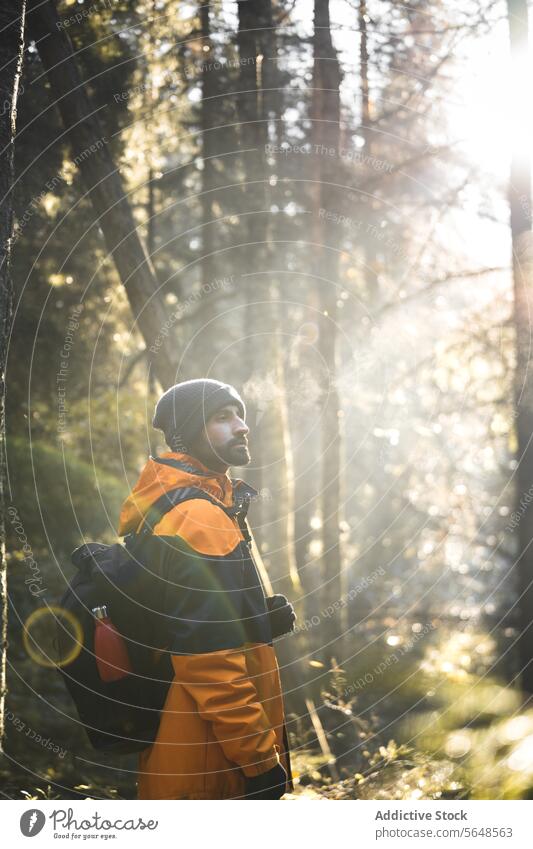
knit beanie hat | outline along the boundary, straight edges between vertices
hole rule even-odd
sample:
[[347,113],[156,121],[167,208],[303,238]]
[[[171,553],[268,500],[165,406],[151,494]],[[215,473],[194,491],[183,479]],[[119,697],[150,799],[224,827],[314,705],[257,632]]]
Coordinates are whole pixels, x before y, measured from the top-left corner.
[[237,405],[241,418],[245,418],[245,405],[236,389],[231,385],[208,379],[196,379],[182,382],[171,387],[164,393],[156,404],[154,417],[152,422],[153,427],[164,432],[166,441],[171,450],[186,452],[195,436],[202,430],[210,416],[221,408],[229,404]]

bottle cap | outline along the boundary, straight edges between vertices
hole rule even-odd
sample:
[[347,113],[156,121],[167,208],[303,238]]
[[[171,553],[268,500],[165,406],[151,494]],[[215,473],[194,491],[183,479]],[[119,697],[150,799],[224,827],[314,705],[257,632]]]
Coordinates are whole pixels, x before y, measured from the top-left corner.
[[92,612],[96,619],[100,620],[108,617],[107,606],[103,604],[102,606],[98,606],[92,609]]

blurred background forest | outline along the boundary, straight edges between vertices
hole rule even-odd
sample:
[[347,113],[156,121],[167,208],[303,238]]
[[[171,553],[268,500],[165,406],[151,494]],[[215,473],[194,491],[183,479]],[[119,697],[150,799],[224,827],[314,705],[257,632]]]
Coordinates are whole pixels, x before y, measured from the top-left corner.
[[[531,61],[526,0],[412,0],[223,0],[209,4],[169,0],[28,0],[16,113],[10,264],[14,308],[7,350],[5,527],[9,611],[4,753],[0,757],[1,796],[135,798],[135,757],[102,758],[91,749],[57,673],[32,661],[23,648],[24,623],[33,610],[58,601],[74,571],[68,555],[84,540],[116,541],[118,512],[148,455],[168,450],[149,422],[161,390],[180,380],[208,375],[237,385],[248,403],[252,465],[236,471],[260,491],[249,517],[270,583],[294,602],[298,615],[296,634],[277,641],[296,773],[295,795],[330,798],[531,798],[533,791],[532,629],[533,382],[529,366],[531,298]],[[14,0],[0,22],[6,27],[25,6]],[[13,97],[0,104],[4,119],[15,110]]]

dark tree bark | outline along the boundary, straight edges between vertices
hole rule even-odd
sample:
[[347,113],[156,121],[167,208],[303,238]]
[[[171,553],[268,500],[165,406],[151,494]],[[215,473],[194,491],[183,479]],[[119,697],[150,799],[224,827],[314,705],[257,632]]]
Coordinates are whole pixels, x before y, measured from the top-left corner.
[[[372,140],[373,132],[370,99],[368,38],[367,21],[367,7],[366,0],[359,0],[358,17],[358,24],[360,39],[359,57],[360,67],[361,107],[361,134],[364,139],[364,156],[372,157]],[[366,300],[368,309],[374,309],[379,301],[379,292],[378,279],[376,273],[376,253],[377,243],[370,230],[360,247],[364,258],[364,276],[366,292]],[[372,224],[375,217],[371,204],[366,197],[365,206],[361,213],[366,215],[367,224]]]
[[[241,0],[237,3],[238,11],[239,90],[237,98],[244,179],[241,203],[241,241],[245,247],[239,249],[242,273],[259,272],[255,277],[246,279],[249,285],[246,306],[246,330],[250,337],[248,369],[250,378],[257,382],[267,363],[272,362],[269,329],[270,317],[266,303],[270,300],[266,260],[266,248],[268,229],[266,179],[264,149],[268,139],[268,126],[261,116],[260,93],[258,82],[258,58],[260,51],[257,29],[261,26],[263,10],[261,0]],[[265,461],[264,442],[258,428],[263,411],[255,398],[250,398],[249,411],[251,421],[255,426],[251,433],[254,465],[252,483],[259,491],[263,489]],[[269,543],[265,531],[265,504],[260,501],[256,534],[260,551]]]
[[371,143],[370,126],[371,115],[370,112],[370,94],[368,70],[369,55],[368,50],[367,21],[367,7],[366,0],[359,0],[358,18],[358,22],[360,38],[360,64],[361,86],[361,119],[363,135],[365,139],[365,147]]
[[[216,192],[221,177],[217,173],[216,157],[224,152],[219,148],[222,141],[220,126],[221,122],[220,99],[216,96],[220,93],[219,72],[215,67],[217,46],[212,34],[215,11],[211,5],[198,0],[198,12],[202,50],[201,81],[200,132],[203,168],[201,175],[202,190],[200,197],[202,220],[201,234],[202,244],[201,274],[203,284],[211,285],[217,276],[216,235],[218,226],[215,201],[222,200],[222,196]],[[208,292],[202,300],[202,339],[206,343],[200,345],[197,355],[197,364],[200,373],[209,374],[213,360],[213,348],[206,342],[212,334],[217,332],[218,299],[214,292]]]
[[158,290],[158,284],[151,261],[140,239],[119,172],[114,162],[97,116],[91,105],[86,87],[80,75],[69,36],[61,25],[53,0],[29,0],[27,21],[29,36],[35,40],[51,89],[53,98],[59,110],[72,147],[74,158],[80,169],[109,252],[113,259],[129,300],[135,321],[144,339],[148,352],[153,345],[156,349],[151,358],[152,368],[162,387],[166,388],[176,380],[176,343],[172,333],[161,337],[161,331],[168,319],[168,314]]
[[[518,574],[520,623],[519,654],[523,686],[527,693],[533,693],[533,507],[530,496],[533,484],[533,359],[531,354],[533,334],[533,249],[531,227],[531,163],[528,149],[531,142],[524,127],[524,135],[518,134],[514,142],[509,191],[514,292],[514,318],[516,342],[515,403],[516,428],[518,448],[517,487],[517,510],[519,514],[517,569]],[[514,70],[512,84],[522,97],[516,97],[517,103],[526,102],[530,97],[529,81],[524,73],[528,44],[528,11],[527,0],[507,0],[511,54]]]
[[[340,134],[340,93],[341,73],[336,50],[333,46],[330,27],[329,0],[315,0],[314,6],[312,136],[315,168],[314,181],[314,237],[316,256],[319,349],[324,366],[320,376],[321,387],[320,410],[322,424],[321,435],[321,501],[323,553],[322,557],[321,594],[325,606],[340,600],[343,590],[342,564],[339,534],[340,506],[340,454],[341,446],[339,416],[340,403],[336,386],[337,368],[337,292],[339,268],[338,255],[334,248],[336,240],[335,225],[330,222],[323,210],[335,210],[337,202],[336,176],[339,160]],[[330,641],[345,629],[344,607],[338,617],[329,618],[335,632],[328,635]]]
[[4,709],[6,689],[7,615],[7,571],[5,541],[5,517],[7,494],[6,461],[5,404],[7,344],[11,326],[13,302],[13,287],[10,275],[10,260],[13,229],[13,215],[12,192],[14,177],[14,147],[17,97],[24,49],[24,30],[25,0],[12,0],[0,6],[0,102],[3,111],[0,117],[0,752],[3,746],[4,726]]
[[[269,332],[271,328],[269,268],[268,264],[267,245],[269,234],[269,217],[267,213],[265,146],[268,140],[268,125],[262,110],[258,58],[261,54],[259,31],[265,24],[265,8],[270,6],[270,0],[239,0],[238,9],[239,91],[237,97],[244,178],[241,203],[241,242],[246,246],[240,249],[242,273],[255,272],[248,296],[246,324],[251,338],[249,367],[251,376],[257,380],[260,372],[272,361]],[[262,489],[264,463],[262,439],[254,443],[254,485]],[[252,419],[259,420],[260,410],[252,399],[250,410]],[[256,352],[261,348],[261,356]]]
[[217,89],[217,81],[216,72],[213,66],[210,14],[210,6],[200,0],[199,8],[203,53],[204,58],[201,75],[202,89],[201,116],[201,129],[203,160],[202,185],[202,245],[203,249],[202,272],[205,283],[209,283],[215,278],[214,235],[214,213],[213,209],[214,191],[214,157],[216,153],[213,116],[216,112],[214,106]]
[[251,433],[254,465],[253,484],[261,491],[267,484],[271,494],[270,499],[260,501],[260,518],[257,531],[259,545],[264,547],[266,562],[270,561],[273,580],[279,581],[278,589],[294,593],[300,586],[294,551],[294,483],[292,471],[292,449],[287,415],[282,354],[279,332],[280,323],[276,282],[273,278],[272,232],[266,161],[266,146],[269,140],[269,112],[274,112],[280,100],[275,96],[276,78],[276,45],[271,1],[262,0],[244,0],[238,3],[239,26],[237,38],[240,62],[238,104],[243,169],[245,177],[242,200],[242,242],[246,245],[241,251],[243,273],[251,274],[246,317],[246,330],[250,337],[248,366],[252,380],[260,385],[263,379],[275,386],[274,398],[250,399]]

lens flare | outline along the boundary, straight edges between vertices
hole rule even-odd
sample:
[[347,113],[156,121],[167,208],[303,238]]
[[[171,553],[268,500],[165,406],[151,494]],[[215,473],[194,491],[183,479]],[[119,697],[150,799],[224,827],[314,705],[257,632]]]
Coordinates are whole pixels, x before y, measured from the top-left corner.
[[24,624],[23,637],[23,644],[27,653],[36,664],[46,667],[61,667],[69,665],[77,658],[83,645],[83,629],[78,619],[70,612],[59,606],[46,606],[33,611]]

